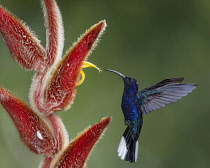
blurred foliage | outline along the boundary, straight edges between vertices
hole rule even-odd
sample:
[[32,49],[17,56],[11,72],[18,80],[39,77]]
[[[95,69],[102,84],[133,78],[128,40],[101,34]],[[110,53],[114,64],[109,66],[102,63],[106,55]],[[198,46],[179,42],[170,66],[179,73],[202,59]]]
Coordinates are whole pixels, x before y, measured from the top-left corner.
[[[105,116],[113,116],[113,120],[104,137],[97,146],[90,157],[88,164],[88,168],[135,168],[139,167],[160,168],[184,168],[188,167],[195,168],[206,168],[210,163],[210,133],[209,129],[210,107],[208,103],[210,99],[210,52],[210,1],[206,0],[155,0],[131,0],[127,1],[119,0],[57,0],[62,13],[65,29],[65,51],[87,28],[105,18],[108,25],[106,32],[102,37],[99,45],[88,60],[103,69],[108,68],[116,70],[126,75],[135,77],[139,82],[140,88],[146,87],[166,78],[185,76],[185,82],[199,83],[198,88],[186,97],[179,101],[153,113],[144,116],[144,123],[139,143],[139,158],[137,163],[131,164],[120,160],[117,156],[117,147],[122,134],[125,128],[120,106],[123,87],[123,81],[118,77],[108,72],[99,73],[93,69],[85,69],[86,75],[86,80],[78,89],[78,94],[71,109],[65,112],[58,113],[64,122],[71,138],[88,126],[98,121]],[[22,144],[12,122],[4,110],[0,107],[0,159],[1,167],[10,168],[37,168],[41,158],[33,154]],[[3,40],[0,40],[0,84],[7,88],[28,103],[27,95],[33,73],[25,71],[18,66],[11,58],[7,47]],[[38,0],[31,1],[19,0],[1,0],[0,3],[29,25],[45,46],[45,32],[41,8]]]

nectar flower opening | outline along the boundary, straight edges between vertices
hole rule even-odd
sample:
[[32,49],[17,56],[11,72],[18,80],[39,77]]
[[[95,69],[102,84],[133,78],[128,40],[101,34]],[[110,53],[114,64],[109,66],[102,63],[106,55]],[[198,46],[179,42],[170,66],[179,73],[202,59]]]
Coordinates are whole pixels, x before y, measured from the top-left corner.
[[89,62],[85,61],[84,61],[80,71],[79,70],[79,74],[82,76],[80,76],[80,80],[78,82],[76,86],[78,86],[82,84],[84,82],[85,78],[85,74],[83,70],[81,69],[91,67],[96,68],[99,72],[100,74],[101,71],[102,70],[95,65]]

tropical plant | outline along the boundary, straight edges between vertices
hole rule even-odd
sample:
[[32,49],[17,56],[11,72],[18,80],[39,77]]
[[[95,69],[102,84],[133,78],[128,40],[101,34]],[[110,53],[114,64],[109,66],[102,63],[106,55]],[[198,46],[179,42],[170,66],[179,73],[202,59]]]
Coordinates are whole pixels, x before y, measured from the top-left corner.
[[12,56],[19,65],[25,69],[35,71],[31,86],[29,95],[30,103],[30,107],[10,92],[0,86],[0,102],[12,119],[18,131],[23,142],[30,150],[36,154],[45,156],[41,162],[40,168],[80,168],[84,167],[86,161],[94,145],[101,136],[111,119],[110,117],[106,117],[97,123],[81,132],[78,136],[69,143],[69,137],[61,118],[56,115],[55,112],[66,110],[70,108],[75,97],[77,87],[86,79],[82,68],[93,67],[99,70],[97,66],[87,61],[87,57],[91,52],[98,42],[99,38],[105,29],[106,25],[105,20],[99,22],[86,31],[70,49],[66,53],[62,58],[62,54],[64,43],[64,35],[62,19],[59,9],[55,0],[41,0],[44,13],[45,23],[47,31],[46,36],[46,47],[44,48],[38,39],[25,23],[9,12],[0,5],[0,31],[4,40],[8,46]]

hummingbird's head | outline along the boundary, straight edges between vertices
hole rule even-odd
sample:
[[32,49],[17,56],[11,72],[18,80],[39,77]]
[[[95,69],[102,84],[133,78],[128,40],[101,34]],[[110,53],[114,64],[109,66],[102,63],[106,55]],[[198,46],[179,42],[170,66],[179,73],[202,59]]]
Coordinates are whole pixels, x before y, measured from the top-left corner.
[[113,70],[107,69],[104,70],[108,71],[118,74],[124,81],[125,86],[130,87],[136,87],[134,88],[138,89],[138,84],[137,80],[131,77],[129,77],[125,76],[118,72]]
[[123,79],[125,84],[128,85],[138,85],[138,84],[137,80],[131,77],[124,77]]

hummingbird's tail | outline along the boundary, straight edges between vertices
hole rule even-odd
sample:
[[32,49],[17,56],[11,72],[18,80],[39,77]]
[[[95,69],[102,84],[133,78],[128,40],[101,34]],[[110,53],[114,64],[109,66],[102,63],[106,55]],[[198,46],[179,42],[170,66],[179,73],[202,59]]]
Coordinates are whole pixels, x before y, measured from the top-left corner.
[[133,163],[131,162],[136,162],[138,157],[138,138],[133,138],[131,135],[131,130],[129,126],[128,126],[125,131],[122,137],[118,147],[118,155],[122,160],[126,159],[125,160],[130,162]]

